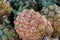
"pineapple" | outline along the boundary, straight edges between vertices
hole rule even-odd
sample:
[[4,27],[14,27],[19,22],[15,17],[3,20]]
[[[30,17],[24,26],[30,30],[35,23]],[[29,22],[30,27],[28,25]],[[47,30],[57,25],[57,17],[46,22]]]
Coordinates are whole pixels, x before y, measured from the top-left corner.
[[10,23],[7,19],[7,15],[4,15],[2,18],[3,23],[1,24],[0,25],[0,40],[18,40],[17,37],[17,35],[16,35],[14,30],[13,30],[11,25],[8,23]]
[[11,8],[9,2],[6,0],[0,0],[0,23],[2,23],[2,16],[4,15],[8,15],[8,17],[11,12]]
[[11,8],[9,2],[6,0],[0,0],[0,18],[2,15],[9,14],[11,13]]
[[[49,6],[47,5],[46,7],[44,6],[41,11],[41,14],[45,16],[51,23],[53,28],[55,29],[53,30],[57,32],[56,33],[60,34],[60,7],[57,6],[59,5],[54,4],[50,5]],[[59,36],[60,36],[60,35],[59,34]]]
[[43,40],[41,39],[45,36],[43,35],[46,35],[50,36],[52,34],[53,30],[53,29],[50,22],[43,16],[40,14],[38,13],[40,12],[36,12],[32,9],[28,10],[29,9],[25,9],[21,12],[18,12],[18,16],[16,18],[14,22],[16,32],[18,33],[20,39],[21,38],[24,40]]

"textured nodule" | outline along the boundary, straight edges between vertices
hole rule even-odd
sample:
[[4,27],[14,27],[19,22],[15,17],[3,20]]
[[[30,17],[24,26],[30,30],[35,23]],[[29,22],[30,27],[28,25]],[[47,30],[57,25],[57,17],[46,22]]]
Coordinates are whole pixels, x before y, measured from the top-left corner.
[[11,8],[9,2],[6,0],[0,0],[0,16],[7,14],[10,14],[11,12]]
[[[41,10],[41,14],[42,14],[51,22],[53,29],[54,27],[54,32],[56,29],[56,32],[60,34],[60,7],[58,5],[54,4],[55,5],[51,5],[48,7],[43,7],[42,12]],[[59,34],[58,36],[60,36]]]
[[15,28],[16,32],[20,35],[18,36],[24,40],[37,40],[42,38],[45,34],[50,35],[53,31],[53,29],[50,22],[43,16],[40,14],[38,13],[40,12],[36,12],[32,9],[28,10],[29,9],[25,9],[20,13],[19,13],[15,21],[14,20]]

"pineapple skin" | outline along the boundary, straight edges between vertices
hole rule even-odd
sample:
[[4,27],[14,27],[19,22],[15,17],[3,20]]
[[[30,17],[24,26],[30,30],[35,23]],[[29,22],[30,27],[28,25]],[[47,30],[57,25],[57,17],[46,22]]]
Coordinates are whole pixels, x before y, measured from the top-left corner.
[[5,15],[3,16],[2,17],[2,23],[0,23],[0,40],[18,40],[18,38],[16,37],[18,37],[14,30],[10,24],[10,20],[9,22],[8,17],[9,16]]
[[8,16],[11,12],[11,8],[9,2],[6,0],[0,0],[0,16],[7,14]]
[[[54,4],[47,7],[43,7],[43,9],[41,10],[41,14],[44,15],[50,21],[55,32],[56,31],[57,33],[60,34],[60,7],[57,6],[56,4]],[[59,36],[60,36],[60,35]]]
[[11,8],[9,2],[6,0],[0,0],[0,25],[3,21],[2,20],[2,16],[7,15],[9,16],[11,12]]
[[0,24],[0,40],[17,40],[17,37],[14,36],[16,36],[15,32],[11,27],[10,25],[4,26],[6,25]]
[[51,35],[51,34],[53,31],[53,29],[49,21],[43,16],[38,13],[40,12],[36,12],[32,9],[28,10],[29,9],[24,9],[21,13],[17,14],[19,15],[17,16],[15,22],[14,20],[15,29],[21,39],[22,38],[24,40],[42,40],[42,37],[45,35]]

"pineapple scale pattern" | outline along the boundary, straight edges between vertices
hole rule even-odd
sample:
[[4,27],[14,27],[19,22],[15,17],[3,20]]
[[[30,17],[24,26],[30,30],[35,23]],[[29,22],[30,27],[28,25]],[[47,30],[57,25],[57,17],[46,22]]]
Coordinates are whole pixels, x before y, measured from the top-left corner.
[[53,29],[50,22],[43,16],[38,13],[40,12],[36,12],[32,9],[28,10],[29,9],[25,9],[20,13],[19,13],[15,21],[14,20],[15,28],[15,29],[21,39],[22,38],[24,40],[39,40],[37,39],[41,40],[42,37],[47,34],[48,35],[49,34],[50,36],[53,31]]
[[7,14],[9,15],[11,12],[11,8],[9,2],[6,0],[0,0],[0,16]]
[[2,24],[1,26],[0,24],[0,40],[14,40],[15,33],[13,29],[12,29],[10,25],[6,26]]
[[[59,33],[57,34],[60,34],[60,7],[58,5],[54,4],[52,5],[51,5],[47,7],[43,7],[42,12],[41,10],[41,14],[45,16],[51,23],[54,30],[54,31],[57,30],[55,31]],[[59,36],[60,36],[60,35],[59,35]]]

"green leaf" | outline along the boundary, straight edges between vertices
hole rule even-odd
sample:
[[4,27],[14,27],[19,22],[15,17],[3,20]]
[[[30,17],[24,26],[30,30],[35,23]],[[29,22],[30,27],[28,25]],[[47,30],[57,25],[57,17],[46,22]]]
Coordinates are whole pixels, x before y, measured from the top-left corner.
[[18,13],[18,12],[22,12],[22,10],[28,7],[28,5],[24,6],[23,3],[19,8],[17,12],[16,10],[12,8],[12,12],[14,13],[14,19],[17,17]]
[[20,9],[24,6],[22,5],[21,5],[18,10],[19,13],[20,11]]
[[[24,9],[28,7],[28,5],[24,6],[23,5],[19,7],[18,12],[20,12]],[[22,6],[23,6],[23,7],[22,8]]]
[[14,15],[18,15],[16,14],[19,12],[14,9],[12,9],[12,13],[13,11]]
[[14,20],[18,14],[18,13],[19,12],[14,9],[12,9],[12,11],[14,14]]

